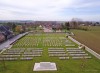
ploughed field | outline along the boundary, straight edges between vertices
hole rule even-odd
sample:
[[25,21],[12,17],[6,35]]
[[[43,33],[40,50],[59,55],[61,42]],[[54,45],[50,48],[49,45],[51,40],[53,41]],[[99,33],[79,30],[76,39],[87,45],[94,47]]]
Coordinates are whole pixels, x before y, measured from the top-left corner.
[[80,42],[84,44],[96,52],[100,54],[100,26],[92,26],[88,28],[90,29],[88,31],[78,30],[72,30],[72,32],[76,35],[72,37],[74,38]]
[[[70,40],[71,39],[66,38],[66,34],[64,33],[45,33],[39,34],[41,33],[33,34],[35,33],[30,33],[24,37],[20,39],[13,45],[11,49],[8,49],[1,53],[0,58],[0,73],[99,73],[100,71],[100,60],[99,60],[89,53],[83,49],[79,49],[77,44]],[[57,71],[33,71],[33,68],[36,62],[37,63],[39,62],[55,62],[57,67]]]

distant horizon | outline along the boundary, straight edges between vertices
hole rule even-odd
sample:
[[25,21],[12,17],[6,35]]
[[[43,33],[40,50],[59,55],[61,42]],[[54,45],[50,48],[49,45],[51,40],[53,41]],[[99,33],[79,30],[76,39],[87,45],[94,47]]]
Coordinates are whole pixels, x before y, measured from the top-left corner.
[[84,21],[100,21],[100,0],[76,0],[78,1],[74,0],[0,0],[0,20],[27,20],[42,21],[69,21],[73,18],[79,18],[83,20]]
[[[72,20],[64,20],[66,21],[62,20],[57,21],[59,20],[0,20],[1,21],[54,21],[58,22],[56,21],[61,22],[65,22],[70,21]],[[96,22],[100,22],[100,21],[97,21],[93,20],[95,21],[91,20],[81,20],[83,21]]]

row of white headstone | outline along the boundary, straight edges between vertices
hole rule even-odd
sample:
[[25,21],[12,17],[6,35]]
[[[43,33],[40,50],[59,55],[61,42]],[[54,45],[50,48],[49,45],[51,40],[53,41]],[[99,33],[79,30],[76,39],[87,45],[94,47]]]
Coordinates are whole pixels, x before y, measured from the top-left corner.
[[48,50],[49,56],[54,57],[59,57],[59,59],[69,59],[68,54],[66,54],[66,51],[62,48],[49,48]]
[[63,46],[63,43],[62,45],[63,40],[58,38],[59,39],[55,38],[51,37],[53,38],[44,38],[43,41],[43,46]]
[[77,48],[67,48],[66,51],[70,54],[68,55],[72,57],[72,59],[84,59],[82,58],[90,59],[92,57],[88,55],[84,50]]
[[[42,40],[39,38],[24,38],[26,39],[21,39],[21,42],[16,43],[14,46],[21,47],[19,46],[24,46],[22,47],[27,46],[38,46],[40,41]],[[30,42],[31,42],[31,43],[30,44]]]
[[8,49],[1,54],[0,56],[0,60],[10,60],[8,61],[14,60],[18,60],[16,59],[20,58],[20,60],[32,60],[34,56],[35,57],[39,57],[42,56],[43,49],[39,48],[33,48],[29,49],[21,48],[23,49],[17,48],[15,49]]

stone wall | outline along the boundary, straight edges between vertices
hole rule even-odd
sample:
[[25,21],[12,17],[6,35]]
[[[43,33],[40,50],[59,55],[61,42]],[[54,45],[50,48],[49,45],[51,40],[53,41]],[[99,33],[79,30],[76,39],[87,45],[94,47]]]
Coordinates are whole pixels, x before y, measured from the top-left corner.
[[[85,50],[92,54],[93,55],[97,58],[100,59],[100,54],[97,53],[91,49],[89,47],[85,46]],[[77,44],[79,45],[82,44],[70,36],[67,37],[76,43]]]

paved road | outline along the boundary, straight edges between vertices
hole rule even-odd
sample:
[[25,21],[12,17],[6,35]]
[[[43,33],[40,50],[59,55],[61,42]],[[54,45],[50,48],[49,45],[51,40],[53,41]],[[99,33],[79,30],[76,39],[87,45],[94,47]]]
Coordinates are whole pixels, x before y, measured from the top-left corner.
[[5,42],[1,44],[0,45],[0,50],[5,49],[5,48],[10,46],[10,44],[14,42],[14,41],[27,34],[29,32],[25,32],[27,33],[20,34],[11,39],[10,39]]

